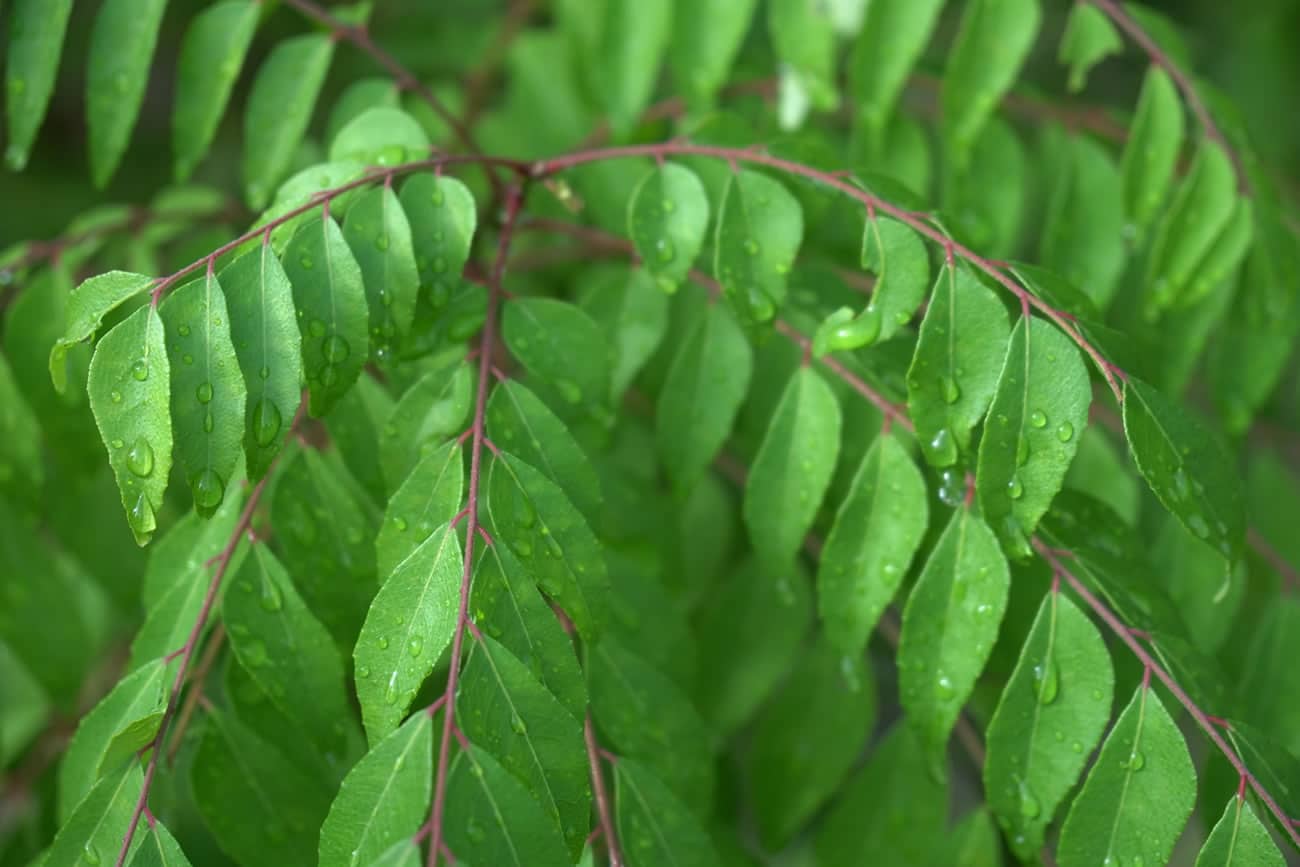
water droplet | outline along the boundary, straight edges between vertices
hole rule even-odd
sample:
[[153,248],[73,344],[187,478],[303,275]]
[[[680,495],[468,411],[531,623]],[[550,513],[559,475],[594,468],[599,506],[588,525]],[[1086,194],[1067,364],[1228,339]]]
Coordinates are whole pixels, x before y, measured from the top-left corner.
[[845,656],[841,658],[840,665],[841,674],[848,690],[853,693],[857,693],[861,691],[862,687],[861,679],[856,661],[852,656]]
[[411,657],[417,658],[421,655],[423,648],[423,638],[419,636],[413,636],[408,643],[408,651]]
[[389,238],[386,234],[378,235],[375,240],[375,248],[380,251],[387,251],[389,247]]
[[1047,422],[1047,416],[1042,410],[1034,410],[1029,417],[1030,424],[1035,428],[1042,428],[1046,426]]
[[111,441],[112,448],[116,449],[120,449],[124,447],[124,441],[116,438]]
[[277,405],[268,398],[263,397],[254,409],[252,420],[253,434],[256,444],[264,448],[270,446],[275,440],[280,431],[282,423],[282,415]]
[[1021,437],[1018,441],[1016,458],[1018,466],[1023,466],[1027,463],[1030,452],[1029,444],[1027,438]]
[[261,588],[261,593],[259,602],[263,610],[270,612],[275,612],[280,611],[283,605],[282,595],[280,590],[272,580],[263,580]]
[[377,641],[378,647],[382,650],[389,648],[389,639],[386,637],[380,637]]
[[942,700],[950,700],[955,694],[955,688],[950,678],[945,675],[940,675],[936,683],[936,695]]
[[384,699],[387,705],[396,705],[398,696],[398,691],[396,683],[397,673],[395,670],[390,677],[385,693]]
[[84,846],[81,858],[86,864],[94,866],[101,864],[101,856],[93,841],[87,841]]
[[212,401],[214,394],[214,390],[211,383],[205,381],[196,388],[196,398],[200,404],[207,404]]
[[209,409],[205,414],[203,422],[203,428],[205,432],[210,433],[213,431],[215,424],[214,414]]
[[268,652],[263,642],[257,639],[253,639],[245,645],[241,660],[246,666],[255,667],[259,667],[265,664],[269,658]]
[[1049,657],[1034,668],[1035,687],[1040,703],[1046,705],[1055,701],[1059,691],[1059,675],[1057,666],[1053,658]]
[[1023,485],[1018,475],[1013,475],[1007,485],[1007,490],[1008,496],[1012,499],[1018,499],[1022,497],[1024,492]]
[[309,334],[314,337],[323,337],[326,332],[326,325],[323,320],[317,319],[313,319],[308,326]]
[[949,404],[953,404],[960,398],[961,394],[960,387],[954,378],[947,376],[940,377],[940,386],[941,394],[945,402]]
[[126,456],[126,463],[129,470],[136,475],[142,477],[147,477],[152,473],[154,466],[154,455],[152,447],[146,439],[142,437],[136,439]]
[[116,404],[122,402],[123,396],[120,391],[115,389],[111,391],[110,396],[111,401]]
[[1174,473],[1172,479],[1173,479],[1174,491],[1176,499],[1185,499],[1189,496],[1190,488],[1188,477],[1183,467],[1179,466]]
[[300,259],[301,268],[311,270],[314,266],[314,262],[309,256],[303,255]]
[[1196,536],[1202,539],[1208,538],[1209,533],[1209,528],[1203,516],[1197,513],[1193,513],[1187,516],[1186,523]]
[[940,467],[948,467],[954,465],[957,461],[958,456],[955,441],[947,428],[940,428],[929,442],[932,463]]
[[146,360],[140,359],[133,363],[131,370],[131,374],[134,379],[138,381],[143,381],[147,379],[149,374],[149,367]]
[[225,489],[225,483],[213,469],[207,468],[199,475],[193,486],[193,495],[195,506],[202,512],[215,509],[223,501]]
[[191,327],[187,324],[181,324],[178,328],[178,332],[180,336],[185,337],[191,335]]
[[407,530],[408,526],[408,522],[402,517],[396,517],[394,520],[394,524],[399,532],[403,532]]
[[965,481],[961,472],[954,468],[947,468],[940,471],[940,485],[938,489],[939,499],[948,506],[955,507],[962,503],[965,490]]
[[675,248],[671,240],[664,238],[660,238],[656,243],[656,257],[662,263],[667,263],[672,261],[675,257]]
[[577,384],[570,380],[564,379],[559,379],[554,383],[557,389],[564,400],[571,404],[578,404],[582,399],[582,390]]
[[444,203],[445,195],[440,186],[436,186],[431,194],[431,202],[436,206],[440,206]]
[[519,714],[515,713],[512,714],[511,723],[512,730],[519,735],[524,735],[527,731],[527,726],[525,722]]
[[[466,833],[470,840],[475,843],[481,843],[485,841],[487,835],[482,825],[478,821],[471,819],[466,823]],[[471,766],[477,776],[482,776],[482,771],[479,765],[475,764]]]
[[182,357],[183,363],[188,366],[193,364],[194,360],[193,355],[186,352]]
[[1069,422],[1064,420],[1056,429],[1056,433],[1057,439],[1061,442],[1068,442],[1074,437],[1074,426]]
[[1041,812],[1041,805],[1025,780],[1018,780],[1019,809],[1022,816],[1027,819],[1033,819],[1039,816]]
[[1121,763],[1121,767],[1134,772],[1141,771],[1145,764],[1145,759],[1144,754],[1140,751],[1135,749],[1130,754],[1127,761]]
[[155,513],[152,505],[142,492],[133,505],[128,516],[129,522],[137,533],[145,533],[150,531],[155,522]]
[[522,558],[527,558],[531,556],[533,551],[531,543],[527,539],[521,538],[511,542],[511,547],[517,555]]
[[756,240],[752,238],[748,238],[743,243],[743,247],[746,253],[752,256],[757,256],[761,250],[760,246]]
[[357,677],[360,679],[368,679],[371,675],[371,671],[369,667],[364,666],[357,669]]
[[337,335],[332,335],[322,340],[322,354],[327,361],[337,365],[347,359],[350,353],[350,347],[345,338]]

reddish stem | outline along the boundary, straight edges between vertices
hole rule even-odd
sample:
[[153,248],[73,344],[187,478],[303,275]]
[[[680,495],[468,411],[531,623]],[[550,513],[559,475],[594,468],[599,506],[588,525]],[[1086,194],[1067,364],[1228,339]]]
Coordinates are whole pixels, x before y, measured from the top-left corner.
[[603,752],[597,743],[590,712],[587,713],[584,723],[584,740],[586,748],[598,817],[598,830],[604,837],[608,853],[609,867],[622,867],[623,861],[616,834],[608,795],[602,770],[598,758]]

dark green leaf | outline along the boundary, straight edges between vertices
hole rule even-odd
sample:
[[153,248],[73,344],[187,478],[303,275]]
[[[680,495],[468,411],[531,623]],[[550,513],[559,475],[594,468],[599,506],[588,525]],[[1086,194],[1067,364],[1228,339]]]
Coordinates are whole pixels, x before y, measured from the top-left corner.
[[787,278],[803,238],[804,224],[802,209],[798,201],[781,183],[755,171],[742,170],[730,175],[722,196],[715,240],[714,274],[745,325],[765,323],[771,320],[785,300]]
[[342,90],[330,111],[323,141],[333,142],[342,128],[355,118],[375,107],[398,108],[400,101],[400,93],[396,81],[388,77],[380,75],[372,77],[355,79]]
[[365,109],[345,124],[331,139],[328,157],[332,161],[354,161],[382,167],[396,165],[428,156],[430,143],[428,135],[416,119],[396,106],[373,106]]
[[864,268],[877,274],[869,305],[863,315],[879,319],[878,340],[887,340],[911,319],[924,298],[930,279],[929,259],[921,236],[904,224],[887,216],[868,220],[863,237],[861,263]]
[[[1056,175],[1040,242],[1040,258],[1045,266],[1060,273],[1067,281],[1080,289],[1102,310],[1108,307],[1115,293],[1127,256],[1123,232],[1124,216],[1122,211],[1121,186],[1119,171],[1108,151],[1087,137],[1056,138],[1054,143],[1064,149],[1065,163]],[[1076,4],[1075,10],[1094,9],[1089,4]]]
[[0,491],[12,492],[17,500],[33,501],[43,486],[46,470],[42,454],[42,432],[36,414],[21,393],[7,357],[0,355],[0,406],[7,408],[0,416]]
[[464,484],[464,472],[461,448],[454,442],[449,442],[422,458],[388,501],[386,512],[375,543],[377,572],[382,582],[392,575],[397,566],[434,533],[435,529],[450,522],[461,507]]
[[[839,103],[835,80],[835,32],[829,4],[816,4],[800,0],[771,0],[767,5],[768,13],[767,27],[770,40],[780,65],[782,95],[781,102],[781,125],[787,129],[801,125],[807,106],[825,110],[833,108]],[[799,95],[792,97],[801,107],[787,115],[788,98],[784,93],[788,88]]]
[[660,288],[672,293],[686,277],[702,248],[709,219],[709,203],[703,186],[697,176],[687,168],[674,163],[665,163],[655,168],[638,183],[628,207],[628,230],[646,270],[653,274]]
[[[133,812],[140,795],[143,781],[140,767],[133,763],[101,779],[79,804],[59,830],[41,863],[53,867],[110,861],[117,857],[129,823],[135,819]],[[136,846],[143,835],[137,835]]]
[[604,404],[609,393],[609,370],[612,353],[599,326],[577,306],[553,299],[541,298],[521,298],[506,303],[502,317],[502,335],[510,351],[532,375],[554,387],[567,404]]
[[396,194],[387,185],[366,191],[349,206],[342,231],[361,270],[369,308],[370,352],[379,363],[390,362],[397,344],[405,337],[413,322],[419,282],[412,242],[411,228]]
[[669,48],[669,64],[675,91],[682,93],[694,108],[710,107],[718,91],[725,82],[754,16],[757,0],[694,0],[675,3],[671,41]]
[[155,821],[146,829],[142,829],[138,832],[142,839],[130,862],[131,867],[190,867],[190,862],[174,837],[162,823]]
[[1209,834],[1196,860],[1196,867],[1285,867],[1286,860],[1273,841],[1267,829],[1244,798],[1234,796],[1229,801],[1222,816]]
[[403,482],[417,463],[440,448],[446,439],[460,433],[468,422],[474,399],[474,374],[468,364],[457,360],[450,365],[437,367],[424,375],[405,391],[389,415],[383,429],[384,437],[380,455],[384,477],[390,490]]
[[469,190],[457,179],[440,175],[420,174],[411,178],[403,185],[399,199],[410,223],[421,287],[427,293],[435,308],[442,308],[447,304],[467,260],[477,220],[474,198]]
[[637,375],[658,349],[668,328],[669,298],[656,288],[648,271],[643,268],[629,271],[619,265],[608,270],[592,269],[588,272],[594,277],[579,288],[579,305],[606,333],[615,356],[610,373],[610,399],[616,404],[633,383]]
[[696,814],[683,804],[651,770],[634,760],[619,760],[614,770],[615,781],[614,804],[619,839],[628,867],[659,867],[664,864],[676,867],[713,867],[720,863],[707,834],[700,825]]
[[[107,315],[129,300],[141,294],[154,283],[153,278],[140,274],[118,271],[113,271],[89,279],[81,283],[68,298],[66,309],[67,325],[63,336],[59,337],[49,354],[49,369],[56,391],[63,392],[66,388],[66,358],[69,351],[75,344],[90,340],[102,324]],[[56,292],[62,287],[52,286],[47,291]]]
[[6,83],[9,141],[5,155],[6,163],[11,170],[20,171],[25,167],[29,151],[44,118],[53,91],[73,0],[13,0],[8,27]]
[[900,93],[914,65],[919,58],[933,30],[943,4],[942,0],[869,0],[861,30],[854,48],[851,77],[853,95],[869,136],[877,146],[882,143]]
[[375,376],[361,375],[354,387],[345,393],[327,419],[326,426],[342,460],[366,494],[377,503],[383,503],[388,497],[389,489],[381,464],[384,456],[382,445],[385,423],[391,416],[396,403],[388,390]]
[[115,172],[126,149],[144,98],[156,42],[167,0],[106,0],[97,13],[91,36],[86,74],[87,130],[91,171],[96,186],[103,188]]

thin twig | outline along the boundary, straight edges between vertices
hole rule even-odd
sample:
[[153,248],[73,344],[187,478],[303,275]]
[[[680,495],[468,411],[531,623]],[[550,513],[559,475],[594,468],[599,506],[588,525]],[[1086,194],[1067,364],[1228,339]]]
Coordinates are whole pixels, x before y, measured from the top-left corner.
[[167,750],[168,765],[173,764],[184,739],[184,734],[204,692],[204,684],[224,645],[226,634],[224,624],[218,623],[209,639],[199,663],[191,679],[190,687],[176,722],[174,732]]

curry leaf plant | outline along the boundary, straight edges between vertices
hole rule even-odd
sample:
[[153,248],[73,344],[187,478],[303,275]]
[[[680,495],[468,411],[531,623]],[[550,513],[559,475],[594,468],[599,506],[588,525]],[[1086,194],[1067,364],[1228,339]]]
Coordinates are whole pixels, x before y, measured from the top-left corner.
[[498,0],[469,3],[0,0],[6,130],[0,253],[0,865],[430,867],[1013,867],[1020,864],[1235,867],[1300,863],[1300,403],[1294,359],[1300,309],[1299,131],[1289,110],[1300,21],[1285,3],[1123,5],[1115,0]]

